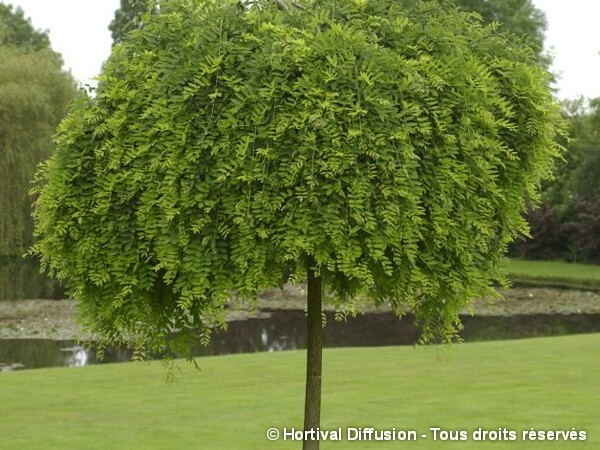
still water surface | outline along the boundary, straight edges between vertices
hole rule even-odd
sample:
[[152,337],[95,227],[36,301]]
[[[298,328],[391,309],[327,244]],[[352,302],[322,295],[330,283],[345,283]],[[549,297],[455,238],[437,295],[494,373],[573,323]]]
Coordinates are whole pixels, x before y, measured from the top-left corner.
[[[198,346],[195,350],[196,356],[302,349],[306,348],[305,315],[303,311],[291,310],[263,311],[261,317],[231,322],[227,331],[217,333],[208,347]],[[465,328],[461,334],[465,341],[476,341],[523,338],[528,337],[600,332],[600,314],[551,315],[536,314],[505,317],[461,317]],[[345,322],[335,322],[333,314],[327,313],[327,327],[324,331],[324,346],[329,347],[344,347],[412,345],[418,341],[419,329],[412,325],[412,318],[408,316],[399,321],[392,313],[372,313],[350,318]],[[78,366],[99,363],[93,351],[83,348],[75,342],[40,339],[0,339],[0,370],[8,371],[15,365],[26,369],[62,366]],[[0,300],[30,299],[41,298],[51,299],[64,298],[64,290],[55,282],[39,274],[39,267],[34,261],[19,259],[0,259]],[[107,349],[102,363],[129,361],[132,355],[131,350],[126,348]]]
[[[254,318],[230,322],[227,331],[216,334],[208,347],[198,346],[194,352],[198,356],[300,349],[306,348],[305,315],[303,311],[278,311],[266,311],[266,317]],[[538,314],[506,317],[462,317],[464,329],[461,336],[468,342],[600,332],[600,314],[590,314],[556,315]],[[348,347],[412,345],[418,341],[419,329],[412,325],[412,318],[406,317],[399,321],[392,313],[372,313],[350,318],[345,322],[336,322],[331,314],[327,313],[327,327],[324,331],[324,346],[329,347]],[[78,366],[98,363],[93,352],[83,348],[73,341],[61,341],[37,339],[0,340],[0,364],[21,364],[29,369],[33,368],[63,366]],[[129,361],[133,353],[128,348],[108,349],[102,363]]]

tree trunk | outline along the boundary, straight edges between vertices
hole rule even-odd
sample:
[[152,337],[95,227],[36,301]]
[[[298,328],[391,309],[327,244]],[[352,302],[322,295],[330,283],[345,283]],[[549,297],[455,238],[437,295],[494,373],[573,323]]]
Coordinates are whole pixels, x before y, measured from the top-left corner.
[[[303,445],[303,450],[319,450],[319,440],[317,440],[317,430],[320,425],[321,387],[322,363],[322,337],[323,333],[322,324],[322,281],[320,276],[316,276],[313,269],[314,261],[311,257],[308,263],[307,310],[307,366],[304,431],[315,430],[314,435],[307,438],[306,433]],[[309,439],[314,436],[315,439]]]

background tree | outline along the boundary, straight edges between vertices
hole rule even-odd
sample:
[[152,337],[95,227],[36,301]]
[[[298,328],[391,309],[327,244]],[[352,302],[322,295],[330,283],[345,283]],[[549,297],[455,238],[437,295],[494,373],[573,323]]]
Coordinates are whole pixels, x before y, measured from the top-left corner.
[[121,0],[121,7],[115,11],[115,16],[109,27],[113,41],[113,45],[121,42],[129,31],[139,28],[142,23],[142,15],[148,12],[156,1],[152,0]]
[[600,186],[597,181],[600,167],[600,99],[594,99],[589,102],[579,99],[564,103],[569,133],[571,140],[567,143],[569,151],[566,156],[565,161],[558,166],[557,181],[547,188],[549,198],[557,205],[564,205],[575,199],[587,200],[600,198]]
[[[159,349],[186,350],[225,322],[225,308],[234,291],[238,299],[255,298],[257,289],[279,285],[289,279],[308,282],[308,348],[305,429],[318,427],[320,410],[322,290],[332,295],[340,309],[351,308],[358,293],[365,293],[378,304],[390,304],[400,316],[410,310],[423,325],[423,341],[452,340],[460,326],[459,313],[473,297],[495,295],[490,282],[503,280],[500,270],[507,244],[528,228],[522,217],[527,201],[536,201],[540,180],[549,176],[560,147],[554,139],[561,126],[561,115],[547,88],[547,74],[537,65],[533,51],[445,4],[421,3],[408,10],[396,1],[319,0],[281,12],[274,2],[256,2],[242,9],[238,1],[168,0],[143,28],[130,33],[105,64],[96,97],[80,99],[59,129],[56,152],[39,175],[36,221],[39,240],[34,249],[50,272],[67,281],[85,323],[107,343],[128,343],[141,352]],[[306,441],[306,448],[318,448],[318,442]]]
[[[549,55],[543,53],[545,33],[547,25],[544,12],[536,7],[531,0],[450,0],[464,11],[477,13],[481,17],[483,24],[490,24],[494,22],[500,23],[499,32],[508,32],[525,39],[528,44],[534,51],[538,60],[548,69],[552,60]],[[420,0],[401,0],[406,5],[413,5]]]
[[466,11],[474,11],[481,15],[484,23],[489,24],[493,22],[499,22],[501,25],[501,29],[525,38],[530,46],[534,51],[539,59],[548,62],[548,56],[543,56],[545,33],[547,25],[545,15],[543,11],[535,7],[532,0],[454,0],[454,2]]
[[38,30],[34,28],[29,19],[25,17],[24,11],[20,8],[13,9],[13,6],[0,3],[0,46],[13,46],[21,49],[25,51],[32,51],[46,49],[50,49],[50,43],[47,31]]
[[35,30],[29,21],[24,19],[23,11],[19,9],[13,12],[10,6],[0,5],[0,121],[0,256],[21,256],[32,243],[31,199],[28,194],[36,165],[51,154],[54,147],[52,137],[56,127],[65,114],[67,105],[76,93],[75,84],[71,76],[62,70],[62,61],[59,55],[50,49],[47,33]]
[[533,259],[562,259],[570,261],[596,263],[600,261],[600,240],[596,239],[597,232],[600,228],[600,187],[597,181],[600,170],[600,119],[599,100],[586,101],[581,98],[563,103],[564,110],[567,121],[570,140],[563,143],[568,149],[563,160],[557,166],[556,179],[544,185],[543,193],[544,207],[537,211],[531,211],[528,215],[532,230],[532,239],[520,242],[514,250],[514,254]]

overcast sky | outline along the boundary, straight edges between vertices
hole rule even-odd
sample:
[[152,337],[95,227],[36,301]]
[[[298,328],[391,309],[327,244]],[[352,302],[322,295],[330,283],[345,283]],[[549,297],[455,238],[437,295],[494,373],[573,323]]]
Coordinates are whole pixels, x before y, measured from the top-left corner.
[[[120,4],[120,0],[0,0],[0,3],[10,3],[23,9],[36,28],[49,30],[53,48],[62,54],[67,68],[70,68],[75,78],[84,83],[88,82],[99,73],[102,63],[110,53],[111,43],[110,33],[107,28]],[[600,28],[597,23],[600,16],[600,0],[533,0],[534,4],[546,13],[548,24],[546,36],[546,47],[554,56],[553,71],[559,75],[558,88],[559,98],[573,98],[580,95],[591,98],[600,96]]]

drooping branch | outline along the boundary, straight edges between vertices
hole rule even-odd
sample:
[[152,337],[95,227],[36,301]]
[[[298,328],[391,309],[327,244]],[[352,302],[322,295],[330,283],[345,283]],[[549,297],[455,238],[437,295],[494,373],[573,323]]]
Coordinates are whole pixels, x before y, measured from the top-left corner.
[[275,0],[275,1],[281,9],[286,11],[289,10],[289,6],[282,0]]
[[[275,1],[280,8],[281,9],[287,11],[290,9],[289,5],[283,0],[275,0]],[[290,3],[292,6],[302,10],[306,10],[306,7],[299,3],[293,0],[290,0]]]
[[302,10],[306,10],[306,7],[303,5],[299,3],[292,0],[290,3],[295,7]]

